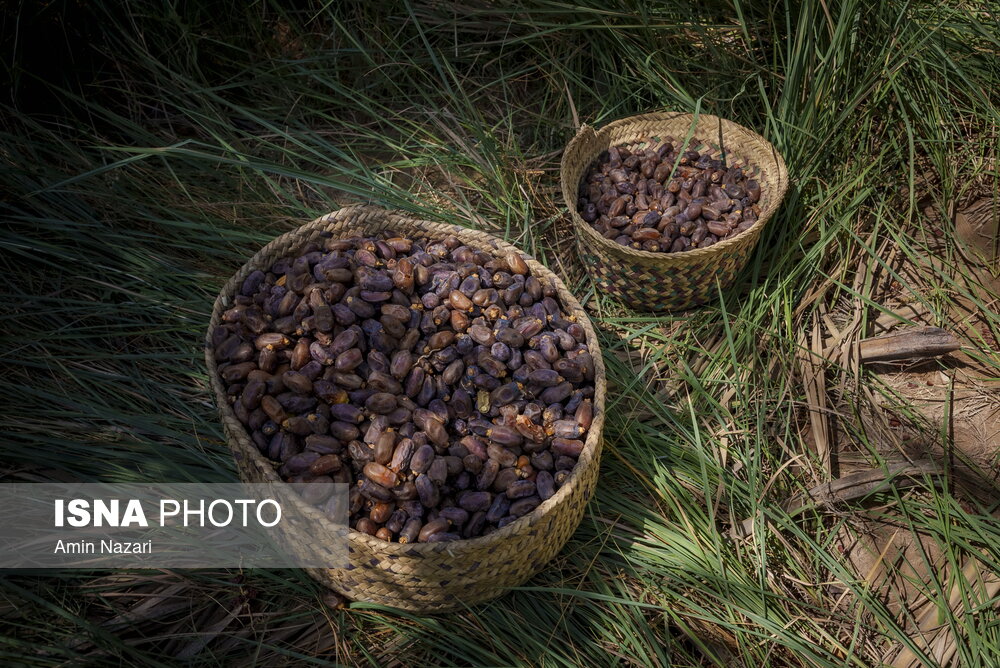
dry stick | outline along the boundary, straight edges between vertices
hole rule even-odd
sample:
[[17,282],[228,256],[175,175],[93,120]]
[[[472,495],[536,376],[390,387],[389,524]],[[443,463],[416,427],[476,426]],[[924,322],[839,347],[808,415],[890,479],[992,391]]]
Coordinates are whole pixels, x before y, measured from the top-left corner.
[[938,356],[958,350],[961,346],[956,337],[944,329],[929,326],[908,328],[900,332],[862,340],[860,344],[861,360],[866,363]]
[[[946,330],[937,327],[922,326],[909,328],[896,333],[864,339],[859,342],[859,355],[861,363],[873,363],[907,359],[915,359],[933,357],[946,354],[960,349],[961,345],[955,336]],[[823,349],[823,356],[829,358],[833,357],[841,343],[835,341]]]
[[[904,462],[890,467],[888,471],[872,470],[857,472],[814,487],[801,494],[794,496],[781,505],[782,509],[792,516],[813,507],[828,508],[839,502],[843,502],[866,497],[876,492],[892,487],[898,490],[918,486],[926,475],[943,475],[941,468],[936,462],[925,461],[923,462]],[[735,539],[751,534],[755,518],[747,518],[731,527],[731,534]]]

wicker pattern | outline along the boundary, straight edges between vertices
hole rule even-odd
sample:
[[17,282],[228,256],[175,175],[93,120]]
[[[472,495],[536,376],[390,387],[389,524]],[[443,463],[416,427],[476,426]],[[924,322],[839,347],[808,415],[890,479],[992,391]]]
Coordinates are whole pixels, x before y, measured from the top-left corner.
[[[578,526],[597,479],[602,441],[606,385],[605,372],[595,332],[584,310],[555,274],[522,253],[533,274],[541,280],[551,280],[557,288],[562,305],[584,326],[596,366],[595,415],[576,469],[555,495],[529,514],[485,537],[451,542],[424,544],[387,543],[357,531],[349,531],[350,564],[343,568],[308,569],[313,578],[352,599],[376,603],[416,612],[440,612],[491,599],[524,582],[554,557]],[[499,255],[518,249],[486,233],[454,226],[409,218],[374,207],[357,206],[339,210],[273,240],[260,251],[226,283],[214,305],[208,334],[217,326],[245,277],[255,269],[267,269],[277,259],[292,255],[311,241],[321,241],[320,232],[330,232],[336,237],[372,235],[387,229],[401,236],[440,238],[453,234],[469,246]],[[244,482],[281,482],[272,464],[260,454],[228,404],[207,337],[206,358],[208,373],[228,440]],[[291,527],[287,540],[301,551],[324,552],[313,534],[304,528]],[[331,523],[293,497],[303,513],[313,516],[327,532],[335,532]]]
[[[576,231],[577,243],[584,266],[591,269],[600,288],[637,310],[652,311],[680,310],[706,302],[716,293],[716,280],[725,288],[732,284],[738,272],[744,267],[758,240],[762,230],[782,201],[788,186],[787,172],[783,159],[770,143],[755,133],[732,122],[710,115],[699,115],[696,124],[692,114],[666,112],[633,116],[613,122],[597,131],[585,124],[567,146],[561,162],[561,189]],[[612,146],[624,144],[641,148],[661,145],[659,138],[669,136],[680,142],[689,136],[701,140],[699,144],[691,142],[689,148],[718,157],[724,153],[728,166],[741,166],[762,184],[761,213],[756,224],[744,233],[706,248],[679,253],[655,253],[627,248],[605,238],[579,216],[576,205],[578,187],[587,170],[600,153]]]

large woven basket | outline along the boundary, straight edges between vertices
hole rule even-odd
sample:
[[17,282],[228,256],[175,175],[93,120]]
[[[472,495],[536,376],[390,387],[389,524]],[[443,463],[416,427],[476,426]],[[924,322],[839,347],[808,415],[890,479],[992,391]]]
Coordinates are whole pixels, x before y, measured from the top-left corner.
[[[554,282],[562,304],[584,328],[596,365],[594,419],[576,468],[557,493],[529,514],[485,537],[450,542],[403,544],[386,542],[360,532],[349,531],[350,567],[308,570],[313,577],[350,599],[377,603],[416,612],[440,612],[492,599],[536,574],[556,555],[580,523],[586,502],[591,498],[598,473],[606,389],[605,371],[595,333],[585,312],[556,275],[528,256],[522,254],[535,277]],[[279,258],[291,256],[310,242],[322,241],[321,233],[331,233],[335,237],[374,235],[386,229],[399,236],[442,238],[452,234],[471,247],[501,256],[518,249],[488,234],[455,226],[414,219],[373,207],[360,206],[341,209],[274,239],[229,279],[215,302],[208,333],[214,330],[246,276],[256,269],[266,270]],[[281,483],[273,465],[260,454],[227,402],[211,345],[205,345],[208,373],[227,438],[243,481]],[[292,527],[290,539],[308,554],[315,537],[305,529]],[[329,522],[303,505],[298,510],[320,522]],[[332,526],[324,528],[331,536],[335,530]]]
[[[585,124],[567,146],[561,162],[561,190],[575,228],[579,251],[585,267],[592,271],[598,286],[635,309],[647,311],[679,310],[707,302],[717,292],[717,282],[724,288],[732,284],[737,274],[746,264],[766,224],[780,204],[788,187],[788,175],[783,159],[770,143],[757,134],[739,125],[714,116],[665,112],[633,116],[613,122],[597,131]],[[746,172],[759,181],[762,189],[761,210],[757,223],[744,233],[706,248],[677,253],[656,253],[632,249],[605,238],[579,216],[577,211],[578,187],[587,170],[600,153],[618,144],[641,148],[659,146],[667,135],[679,142],[692,138],[688,148],[725,157],[727,166],[742,166]]]

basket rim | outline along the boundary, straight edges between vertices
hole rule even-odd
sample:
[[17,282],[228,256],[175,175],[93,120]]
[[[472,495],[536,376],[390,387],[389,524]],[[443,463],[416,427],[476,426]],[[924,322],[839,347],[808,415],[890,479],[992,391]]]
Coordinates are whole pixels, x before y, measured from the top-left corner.
[[[403,543],[385,541],[348,527],[346,533],[350,543],[359,542],[365,544],[375,552],[405,556],[427,557],[442,552],[477,551],[527,530],[545,515],[560,506],[571,497],[582,477],[583,466],[599,466],[606,404],[606,373],[595,329],[586,311],[557,274],[517,247],[488,232],[413,217],[403,212],[370,205],[352,205],[331,212],[275,237],[235,271],[216,297],[204,343],[209,380],[220,416],[239,429],[236,440],[240,450],[252,459],[268,481],[284,483],[270,460],[263,456],[252,442],[245,427],[236,417],[226,399],[226,394],[218,375],[211,338],[215,323],[219,322],[222,312],[235,295],[239,281],[254,269],[263,268],[260,263],[280,242],[293,236],[302,236],[301,244],[307,243],[304,235],[313,232],[317,234],[330,223],[350,223],[353,218],[373,216],[387,220],[390,224],[405,223],[423,228],[432,237],[453,234],[461,239],[471,233],[481,236],[495,249],[493,253],[518,252],[531,269],[532,275],[553,280],[562,303],[578,320],[587,333],[587,345],[595,363],[594,417],[581,454],[569,477],[555,494],[529,513],[487,535],[438,543]],[[309,513],[312,508],[296,495],[290,495],[298,510]],[[324,513],[320,513],[316,520],[334,526]],[[232,439],[227,432],[227,445],[232,450]],[[344,567],[330,566],[335,570]]]
[[[628,116],[610,122],[597,129],[584,123],[564,149],[560,164],[560,188],[563,199],[575,228],[584,230],[595,243],[611,252],[645,260],[653,260],[662,265],[681,265],[728,250],[751,234],[759,234],[781,204],[788,189],[789,183],[786,165],[782,156],[773,145],[756,132],[729,120],[709,114],[697,114],[669,111],[659,111]],[[578,214],[575,204],[576,199],[573,195],[580,183],[569,183],[566,159],[574,145],[593,135],[603,147],[607,135],[613,130],[641,121],[663,123],[686,118],[691,120],[691,125],[703,122],[717,122],[720,128],[727,128],[745,135],[745,143],[756,144],[773,155],[775,170],[770,199],[757,221],[751,228],[738,235],[707,247],[676,253],[654,252],[635,249],[615,243],[601,235]]]

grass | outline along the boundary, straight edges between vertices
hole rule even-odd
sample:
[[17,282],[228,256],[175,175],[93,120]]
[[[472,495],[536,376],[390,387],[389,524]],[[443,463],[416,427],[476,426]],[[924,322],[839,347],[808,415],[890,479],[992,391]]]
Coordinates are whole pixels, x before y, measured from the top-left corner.
[[[955,664],[987,667],[1000,662],[996,592],[968,576],[970,563],[996,573],[1000,547],[991,504],[970,504],[930,478],[904,490],[888,485],[868,499],[791,514],[782,502],[838,475],[816,451],[799,360],[817,359],[828,418],[854,457],[875,470],[894,458],[882,428],[887,402],[905,420],[919,421],[919,410],[850,358],[822,362],[809,341],[815,327],[826,337],[831,323],[850,341],[872,334],[872,323],[901,296],[926,306],[939,324],[976,310],[982,327],[964,341],[969,357],[997,379],[1000,315],[963,265],[950,225],[933,234],[926,206],[945,215],[972,197],[995,192],[1000,36],[994,7],[969,3],[679,2],[484,3],[140,3],[7,9],[4,65],[15,87],[0,116],[3,295],[3,461],[6,480],[229,481],[236,476],[208,392],[199,347],[215,293],[242,261],[273,236],[349,202],[373,202],[430,218],[486,229],[513,241],[566,276],[599,325],[612,389],[600,483],[579,530],[549,569],[503,599],[445,617],[418,617],[358,602],[340,611],[323,605],[324,591],[299,571],[10,572],[0,577],[0,656],[12,663],[279,663],[547,665],[868,666],[909,651],[918,666],[939,664],[914,637],[916,626],[951,629]],[[557,192],[559,152],[577,128],[660,107],[717,114],[760,131],[783,153],[794,185],[739,282],[713,304],[689,313],[654,317],[629,311],[597,292],[574,262]],[[859,572],[839,546],[878,519],[919,540],[928,577],[902,606],[884,582],[907,576],[902,564],[886,562],[880,576]],[[928,424],[922,434],[947,450],[948,431]],[[729,527],[753,517],[751,536],[733,539]],[[46,67],[45,46],[74,66]]]

